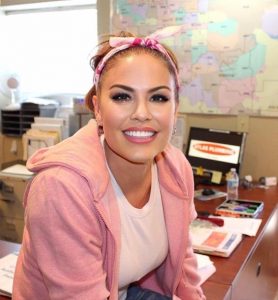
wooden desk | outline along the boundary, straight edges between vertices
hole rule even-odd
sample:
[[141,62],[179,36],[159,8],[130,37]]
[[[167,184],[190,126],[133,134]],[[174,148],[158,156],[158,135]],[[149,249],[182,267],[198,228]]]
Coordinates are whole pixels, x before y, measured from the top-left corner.
[[[13,252],[18,251],[19,251],[21,245],[19,244],[9,242],[1,240],[0,241],[0,258],[5,256]],[[7,297],[6,297],[2,295],[0,295],[0,300],[6,300],[11,298]]]
[[[202,285],[203,290],[208,300],[247,300],[266,299],[273,300],[278,298],[278,187],[271,187],[268,189],[255,188],[248,190],[240,189],[239,194],[239,198],[253,200],[264,200],[264,208],[258,217],[263,220],[256,236],[257,237],[250,237],[244,236],[243,240],[229,258],[216,257],[211,256],[216,268],[216,272]],[[224,201],[224,198],[205,201],[195,200],[195,204],[197,211],[208,211],[213,213],[216,207]],[[244,290],[250,290],[249,297]],[[256,252],[260,251],[260,257]]]

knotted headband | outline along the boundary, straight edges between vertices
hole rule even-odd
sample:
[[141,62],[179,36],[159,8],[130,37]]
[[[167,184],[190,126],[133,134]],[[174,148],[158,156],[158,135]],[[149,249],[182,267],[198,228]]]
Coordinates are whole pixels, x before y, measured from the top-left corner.
[[175,73],[176,81],[179,86],[179,82],[178,71],[175,64],[173,60],[170,56],[167,51],[158,41],[158,39],[168,37],[176,33],[180,30],[180,26],[170,26],[172,27],[167,27],[154,33],[149,36],[144,38],[132,37],[110,37],[109,44],[112,48],[102,59],[97,66],[95,71],[93,80],[96,87],[97,87],[101,73],[106,64],[109,59],[117,53],[128,48],[138,46],[144,47],[148,48],[153,49],[163,54],[172,66]]

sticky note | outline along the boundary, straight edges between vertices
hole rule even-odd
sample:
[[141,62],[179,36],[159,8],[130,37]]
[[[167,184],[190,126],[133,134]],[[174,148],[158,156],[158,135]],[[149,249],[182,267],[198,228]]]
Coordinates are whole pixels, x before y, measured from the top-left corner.
[[222,172],[217,171],[213,171],[212,174],[211,182],[214,183],[219,184],[221,182],[222,176]]
[[204,174],[204,170],[201,166],[197,168],[196,173],[198,175],[202,176]]

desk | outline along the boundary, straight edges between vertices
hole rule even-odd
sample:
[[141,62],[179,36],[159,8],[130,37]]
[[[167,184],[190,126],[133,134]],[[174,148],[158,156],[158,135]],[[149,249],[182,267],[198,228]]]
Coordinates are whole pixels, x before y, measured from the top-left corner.
[[[254,188],[249,190],[239,189],[239,198],[253,200],[264,200],[264,208],[258,217],[263,220],[256,236],[257,237],[250,237],[244,236],[242,241],[229,258],[216,257],[210,256],[216,267],[216,271],[202,286],[203,290],[208,300],[246,300],[277,299],[278,295],[278,187],[271,187],[268,189]],[[196,211],[208,211],[213,213],[216,207],[224,201],[224,198],[205,201],[195,200]],[[218,188],[223,190],[223,187]],[[247,289],[249,291],[247,296]]]
[[[19,244],[14,243],[6,241],[0,240],[0,258],[5,256],[13,252],[18,251],[19,251],[21,245]],[[2,295],[0,295],[0,300],[6,300],[11,298],[7,297],[6,297]]]

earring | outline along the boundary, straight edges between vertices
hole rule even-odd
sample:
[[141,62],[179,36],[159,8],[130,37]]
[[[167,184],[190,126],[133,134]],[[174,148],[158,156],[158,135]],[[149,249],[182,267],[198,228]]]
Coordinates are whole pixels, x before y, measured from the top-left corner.
[[175,125],[173,128],[172,135],[175,135],[177,131],[177,127]]
[[97,127],[98,133],[99,137],[100,136],[104,133],[103,129],[103,125],[99,123],[101,122],[96,118]]

